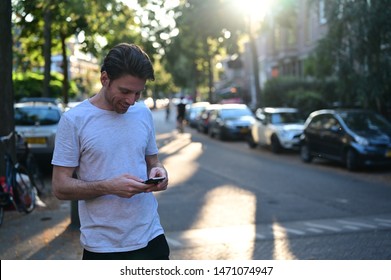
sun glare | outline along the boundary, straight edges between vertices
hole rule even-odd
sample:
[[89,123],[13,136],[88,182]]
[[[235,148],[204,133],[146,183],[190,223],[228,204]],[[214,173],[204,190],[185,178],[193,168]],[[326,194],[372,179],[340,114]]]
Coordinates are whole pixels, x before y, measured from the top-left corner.
[[272,1],[274,0],[231,0],[237,8],[243,12],[243,13],[248,15],[250,19],[254,21],[258,21],[262,20],[265,15],[271,7]]

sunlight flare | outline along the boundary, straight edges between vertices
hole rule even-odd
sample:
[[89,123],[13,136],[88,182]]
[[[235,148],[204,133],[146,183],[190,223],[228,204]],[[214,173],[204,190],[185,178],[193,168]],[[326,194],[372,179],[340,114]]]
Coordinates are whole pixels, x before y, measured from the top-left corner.
[[238,10],[242,11],[242,13],[248,16],[253,21],[261,21],[265,15],[271,8],[273,0],[231,0],[235,6]]

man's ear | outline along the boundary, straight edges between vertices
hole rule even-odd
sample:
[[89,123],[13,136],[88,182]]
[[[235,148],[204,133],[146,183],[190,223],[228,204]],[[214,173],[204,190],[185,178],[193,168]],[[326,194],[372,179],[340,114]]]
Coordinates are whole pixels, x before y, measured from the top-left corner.
[[103,86],[105,86],[105,87],[109,85],[109,78],[106,71],[102,71],[100,79]]

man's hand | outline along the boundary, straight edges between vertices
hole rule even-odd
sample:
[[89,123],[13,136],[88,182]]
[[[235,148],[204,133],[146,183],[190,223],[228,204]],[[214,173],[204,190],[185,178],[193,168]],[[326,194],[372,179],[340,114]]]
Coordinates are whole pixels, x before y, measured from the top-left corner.
[[150,186],[143,183],[141,182],[143,182],[140,178],[133,176],[129,174],[124,174],[122,175],[108,180],[108,186],[109,184],[111,189],[110,193],[125,198],[129,198],[137,194],[147,192]]
[[165,179],[159,183],[157,184],[147,185],[148,187],[147,192],[160,191],[166,190],[168,185],[168,175],[166,171],[163,167],[154,167],[150,170],[149,177],[149,178],[160,177],[165,177]]

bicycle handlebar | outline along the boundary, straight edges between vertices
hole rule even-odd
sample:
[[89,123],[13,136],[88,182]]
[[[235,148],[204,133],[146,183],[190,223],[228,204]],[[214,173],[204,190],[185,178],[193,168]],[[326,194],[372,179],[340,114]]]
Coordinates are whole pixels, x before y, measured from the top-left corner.
[[0,141],[3,142],[11,139],[14,133],[12,130],[8,135],[4,136],[0,136]]

